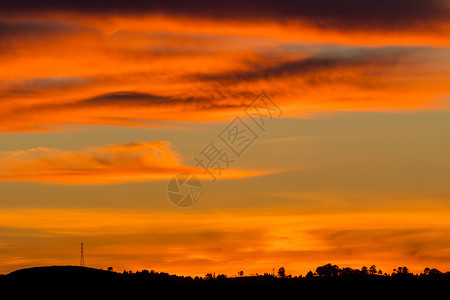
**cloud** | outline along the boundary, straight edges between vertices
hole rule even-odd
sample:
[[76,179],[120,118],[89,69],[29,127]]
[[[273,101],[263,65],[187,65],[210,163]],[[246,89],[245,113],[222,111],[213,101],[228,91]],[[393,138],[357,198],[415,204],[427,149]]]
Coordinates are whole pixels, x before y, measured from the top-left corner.
[[[181,164],[181,156],[172,150],[169,142],[159,141],[151,142],[132,142],[124,144],[117,144],[98,147],[92,147],[79,151],[61,150],[42,147],[26,150],[0,152],[0,181],[26,181],[71,184],[102,184],[159,180],[167,180],[180,173],[195,174],[202,180],[211,180],[210,176],[205,174],[203,169]],[[227,171],[222,174],[221,179],[228,179],[264,175],[268,172],[235,169]]]
[[39,148],[22,151],[16,151],[2,152],[0,158],[1,163],[0,180],[34,181],[68,183],[107,183],[127,181],[137,181],[168,178],[179,172],[188,172],[194,169],[180,164],[178,155],[169,148],[169,142],[157,142],[138,142],[100,147],[94,147],[81,151],[68,151],[46,148]]
[[168,107],[173,108],[180,107],[184,110],[192,111],[220,109],[237,108],[242,108],[244,105],[234,104],[222,100],[203,97],[187,96],[160,96],[147,93],[128,91],[124,91],[122,92],[113,92],[93,97],[89,99],[82,100],[74,104],[75,107],[115,106],[124,107],[136,106],[143,107]]
[[[6,81],[6,85],[0,88],[0,96],[6,105],[0,108],[0,131],[24,131],[57,129],[63,124],[108,124],[132,126],[149,126],[153,120],[200,121],[221,120],[240,113],[262,89],[274,99],[287,115],[298,116],[309,112],[337,110],[376,110],[430,108],[440,96],[450,92],[447,83],[450,77],[450,66],[444,62],[450,56],[445,50],[426,47],[376,47],[370,48],[352,47],[322,46],[310,53],[281,54],[259,53],[243,53],[217,54],[228,66],[213,68],[212,57],[206,54],[196,58],[200,68],[192,64],[190,55],[177,57],[177,65],[167,62],[160,66],[157,57],[151,66],[146,58],[129,61],[130,70],[123,70],[119,57],[110,62],[115,67],[102,70],[109,73],[100,75],[80,73],[76,76],[56,76]],[[130,59],[129,53],[122,58]],[[104,58],[98,57],[100,63]]]
[[35,95],[43,92],[48,93],[54,91],[69,90],[73,88],[82,87],[88,85],[92,81],[88,78],[79,77],[73,76],[53,76],[51,77],[47,77],[27,79],[23,80],[19,82],[11,82],[5,81],[3,88],[2,98],[6,98],[7,95],[12,97],[17,96],[22,97],[26,95]]
[[448,2],[444,0],[432,0],[428,1],[414,0],[398,0],[394,2],[386,0],[374,1],[363,1],[353,0],[339,1],[331,0],[309,1],[255,1],[216,1],[205,5],[204,1],[199,0],[186,2],[182,1],[166,1],[162,2],[148,1],[85,1],[67,1],[63,3],[52,0],[45,1],[14,1],[2,5],[2,11],[7,14],[58,12],[74,12],[83,14],[102,15],[109,14],[128,15],[161,14],[197,18],[223,20],[269,20],[283,22],[291,20],[307,22],[319,27],[336,27],[348,30],[358,27],[365,29],[393,29],[429,26],[449,21],[449,9]]
[[374,1],[347,0],[343,1],[328,0],[310,1],[254,1],[216,1],[205,5],[204,1],[166,1],[162,2],[146,1],[129,1],[125,2],[113,1],[72,1],[61,3],[51,0],[41,2],[25,1],[10,2],[1,4],[0,15],[5,23],[24,22],[24,25],[14,25],[24,28],[9,28],[10,31],[28,35],[27,24],[37,21],[49,22],[54,25],[41,27],[36,33],[41,32],[45,35],[53,31],[55,26],[62,27],[70,23],[86,28],[110,34],[127,31],[138,32],[142,31],[162,34],[179,33],[225,35],[231,35],[236,37],[262,37],[280,39],[342,43],[357,45],[381,45],[394,44],[413,45],[420,44],[448,46],[450,42],[448,35],[450,23],[450,7],[447,0],[414,1],[400,0],[394,2],[386,0]]
[[215,81],[227,84],[249,82],[266,79],[271,80],[282,78],[306,76],[310,74],[314,75],[321,72],[326,72],[351,68],[361,68],[376,65],[381,69],[394,64],[400,64],[405,58],[405,56],[409,56],[414,53],[414,49],[388,48],[381,48],[368,50],[359,49],[352,56],[339,54],[329,55],[316,54],[308,57],[294,60],[271,61],[269,57],[263,58],[262,56],[260,61],[249,64],[249,69],[215,74],[199,74],[194,77],[201,81]]
[[[400,9],[401,4],[384,1],[362,4],[353,0],[332,5],[330,1],[323,1],[321,6],[312,2],[282,2],[279,6],[266,2],[232,2],[231,7],[242,5],[243,10],[223,9],[223,18],[210,18],[225,2],[219,2],[206,10],[195,1],[191,6],[182,3],[178,6],[141,2],[126,4],[114,2],[103,10],[98,9],[105,3],[69,2],[66,6],[50,0],[44,5],[25,1],[20,4],[2,4],[9,13],[0,24],[0,81],[0,98],[3,104],[0,108],[0,132],[59,130],[66,124],[108,124],[130,126],[149,126],[153,120],[201,121],[222,120],[238,113],[263,89],[283,108],[286,115],[295,116],[330,110],[426,109],[438,106],[433,102],[449,92],[450,66],[446,63],[450,55],[447,48],[428,45],[450,45],[449,35],[428,26],[433,14],[442,3],[438,1],[408,3],[407,9]],[[358,22],[358,18],[370,21],[372,16],[381,23],[368,29],[355,25],[355,31],[346,28],[345,22]],[[409,24],[423,24],[415,29],[394,29],[404,20],[410,20]],[[393,20],[392,28],[381,28],[391,23],[385,17]],[[254,15],[244,8],[255,7]],[[333,26],[333,20],[340,20],[340,25]]]
[[54,22],[50,21],[46,22],[32,21],[8,22],[0,22],[0,33],[2,41],[8,40],[31,39],[35,40],[53,38],[62,37],[65,35],[71,35],[85,31],[95,31],[95,30],[85,27],[79,25],[61,22]]
[[[5,107],[2,113],[0,108],[0,115],[4,116],[0,123],[0,131],[28,131],[51,130],[53,125],[72,124],[103,124],[133,126],[154,126],[152,120],[200,121],[213,120],[227,116],[231,113],[244,109],[244,104],[255,97],[247,92],[233,92],[221,98],[212,91],[209,97],[200,94],[182,95],[157,95],[145,92],[135,91],[119,91],[106,93],[79,100],[74,98],[67,101],[51,101],[55,95],[51,95],[51,88],[42,90],[36,90],[30,95],[24,95],[17,92],[12,93],[18,99],[30,97],[30,101],[10,101],[9,107]],[[32,101],[34,95],[40,95],[44,97],[38,102]],[[69,87],[60,89],[66,91]],[[238,98],[231,98],[233,95]]]

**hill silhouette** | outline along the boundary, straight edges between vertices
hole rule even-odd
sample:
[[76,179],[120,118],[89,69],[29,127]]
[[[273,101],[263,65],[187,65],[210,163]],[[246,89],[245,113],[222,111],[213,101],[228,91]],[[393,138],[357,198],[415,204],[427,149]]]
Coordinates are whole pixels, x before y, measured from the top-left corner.
[[276,274],[271,274],[267,273],[248,276],[244,276],[244,272],[240,271],[238,277],[228,277],[224,274],[220,274],[216,277],[212,273],[208,273],[203,277],[197,277],[171,275],[167,273],[144,270],[134,272],[125,270],[121,273],[115,272],[112,267],[106,270],[89,267],[74,266],[70,265],[64,266],[46,266],[25,268],[14,271],[6,275],[1,275],[0,279],[18,279],[73,280],[79,279],[114,280],[122,279],[131,280],[145,280],[198,282],[201,281],[209,282],[216,281],[236,281],[240,282],[245,281],[297,281],[301,280],[305,281],[326,280],[347,280],[351,279],[368,280],[434,280],[438,279],[443,280],[450,280],[450,272],[442,272],[435,268],[425,268],[423,272],[419,274],[412,274],[406,266],[396,268],[389,274],[377,269],[374,264],[369,268],[364,266],[360,269],[355,269],[347,267],[341,268],[339,266],[329,263],[316,268],[315,272],[310,271],[304,276],[294,276],[287,274],[285,268],[281,267]]
[[278,274],[268,274],[249,276],[228,277],[222,274],[215,276],[209,272],[203,277],[196,277],[171,275],[167,273],[144,270],[135,272],[127,271],[120,273],[109,270],[75,266],[54,266],[34,267],[17,270],[5,275],[0,275],[0,284],[1,288],[14,286],[23,287],[32,286],[28,283],[37,283],[40,288],[45,287],[45,291],[55,291],[62,287],[71,291],[76,291],[87,286],[102,294],[107,293],[115,297],[119,291],[128,296],[130,291],[148,293],[163,292],[165,296],[184,295],[188,293],[219,293],[232,296],[244,292],[253,296],[258,295],[265,296],[269,293],[289,293],[301,291],[310,291],[321,294],[347,293],[357,287],[369,290],[373,293],[377,293],[381,297],[387,293],[398,292],[398,295],[404,295],[405,290],[414,295],[415,291],[422,291],[431,287],[434,291],[438,291],[438,287],[447,289],[450,278],[450,273],[427,268],[420,274],[413,274],[405,267],[400,267],[389,274],[375,272],[375,266],[369,268],[363,267],[359,269],[343,268],[330,264],[317,267],[316,272],[310,272],[305,276],[294,276],[288,275],[283,267],[279,269]]
[[5,276],[5,279],[30,280],[61,281],[93,280],[105,280],[120,279],[121,274],[94,268],[75,266],[45,266],[41,267],[34,267],[17,270],[10,273]]
[[374,264],[368,269],[365,265],[360,269],[355,269],[347,267],[341,268],[336,265],[329,263],[316,268],[315,272],[310,271],[304,276],[294,276],[287,274],[285,268],[281,267],[276,274],[271,274],[267,273],[258,275],[248,276],[244,276],[244,271],[239,271],[240,275],[236,277],[228,277],[224,274],[220,274],[216,277],[212,273],[208,273],[203,277],[196,277],[171,275],[167,273],[144,270],[134,272],[125,270],[121,273],[115,272],[112,267],[106,270],[89,267],[74,266],[70,265],[64,266],[46,266],[25,268],[14,271],[6,275],[1,275],[0,279],[35,280],[55,280],[59,281],[82,280],[147,280],[171,282],[228,282],[240,283],[243,282],[278,282],[283,281],[287,282],[335,280],[350,280],[354,279],[363,280],[381,280],[385,281],[400,280],[410,280],[414,281],[421,280],[450,280],[450,272],[442,272],[435,268],[425,268],[423,272],[419,274],[412,274],[406,266],[396,268],[389,274],[377,269]]

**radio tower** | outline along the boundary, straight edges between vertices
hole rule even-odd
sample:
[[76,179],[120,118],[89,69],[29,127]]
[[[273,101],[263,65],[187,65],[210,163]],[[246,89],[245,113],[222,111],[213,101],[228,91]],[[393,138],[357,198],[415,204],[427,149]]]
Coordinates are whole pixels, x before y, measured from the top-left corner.
[[83,267],[84,267],[84,254],[83,247],[83,243],[81,243],[81,251],[80,262],[80,266]]

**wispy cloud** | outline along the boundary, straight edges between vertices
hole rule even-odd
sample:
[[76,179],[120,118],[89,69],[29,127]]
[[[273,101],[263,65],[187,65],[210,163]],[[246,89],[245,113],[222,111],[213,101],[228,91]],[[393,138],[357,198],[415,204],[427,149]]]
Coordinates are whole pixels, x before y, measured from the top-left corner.
[[0,131],[33,131],[59,127],[63,124],[93,124],[144,125],[139,120],[207,121],[221,119],[239,110],[262,89],[274,96],[287,115],[297,116],[308,111],[351,109],[362,110],[428,108],[449,91],[450,65],[446,62],[450,56],[447,47],[450,43],[448,31],[450,27],[449,8],[446,1],[380,1],[374,2],[342,1],[337,5],[330,5],[332,0],[317,1],[280,1],[276,5],[268,1],[246,1],[216,2],[207,7],[197,1],[188,4],[178,1],[163,3],[136,1],[122,3],[70,1],[62,5],[55,1],[34,2],[30,1],[2,4],[0,28],[0,100]]
[[[43,147],[25,150],[0,152],[0,181],[26,181],[69,184],[102,184],[156,180],[167,180],[180,173],[196,174],[202,180],[211,180],[204,173],[203,169],[182,164],[182,159],[180,155],[171,149],[169,142],[159,141],[151,142],[134,142],[123,144],[108,145],[100,147],[91,147],[84,150],[76,151],[52,149]],[[225,179],[264,175],[269,172],[236,169],[228,172],[221,178]]]
[[170,144],[166,142],[137,142],[133,143],[95,147],[80,151],[68,151],[45,148],[30,149],[23,151],[14,151],[4,152],[0,154],[1,168],[0,179],[5,180],[34,181],[69,183],[106,183],[126,181],[139,181],[153,179],[165,179],[177,172],[188,171],[192,168],[180,165],[178,155],[169,148]]
[[[89,55],[80,59],[81,65],[97,62],[96,70],[81,70],[80,66],[72,66],[72,57],[51,57],[46,54],[29,62],[28,68],[20,74],[8,60],[3,76],[8,78],[0,88],[0,98],[6,103],[0,109],[0,131],[20,131],[43,130],[65,124],[106,124],[143,126],[142,120],[204,121],[221,119],[237,113],[262,89],[274,97],[287,115],[295,116],[310,111],[345,110],[363,110],[429,108],[438,105],[436,101],[445,94],[450,92],[447,83],[450,78],[450,66],[444,62],[449,55],[445,50],[426,47],[378,47],[367,49],[360,47],[343,47],[320,45],[318,50],[306,48],[295,54],[279,54],[233,51],[222,53],[195,55],[175,55],[172,62],[149,52],[147,56],[135,55],[141,51],[137,47],[122,54],[120,44],[107,46],[112,53],[117,52],[117,57],[105,57],[95,50]],[[46,74],[49,69],[43,67],[50,59],[61,62],[57,75]],[[16,64],[25,64],[26,57],[18,54]],[[223,61],[214,67],[213,59]],[[39,76],[30,78],[34,70]],[[128,60],[125,68],[121,60]],[[14,75],[7,74],[9,68]]]
[[226,20],[270,20],[274,21],[291,20],[306,22],[319,27],[330,27],[350,30],[357,26],[366,29],[399,29],[421,27],[425,24],[434,25],[448,21],[448,2],[444,0],[421,1],[417,0],[404,0],[394,1],[382,0],[375,2],[363,2],[356,0],[341,1],[336,5],[335,1],[328,0],[312,1],[280,1],[276,3],[269,1],[216,1],[206,6],[203,1],[191,1],[187,3],[183,1],[167,1],[163,2],[135,1],[126,2],[112,1],[96,1],[95,3],[87,1],[67,1],[63,3],[51,0],[37,2],[29,1],[10,2],[1,6],[4,13],[19,14],[51,12],[73,12],[83,14],[110,15],[128,15],[141,16],[147,14],[164,14],[184,17]]

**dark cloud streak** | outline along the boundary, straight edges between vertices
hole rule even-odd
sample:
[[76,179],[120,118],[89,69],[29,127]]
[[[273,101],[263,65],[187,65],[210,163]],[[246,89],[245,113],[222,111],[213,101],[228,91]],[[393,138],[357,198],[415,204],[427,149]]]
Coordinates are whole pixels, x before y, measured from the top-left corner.
[[97,96],[77,102],[71,105],[78,108],[93,106],[121,106],[125,107],[140,106],[168,106],[166,107],[175,106],[183,106],[181,107],[191,106],[195,110],[201,110],[218,109],[239,107],[242,105],[232,105],[227,102],[221,103],[220,99],[215,99],[212,97],[198,97],[188,96],[184,97],[168,96],[164,96],[132,91],[121,91],[119,92],[113,92]]
[[377,48],[369,50],[356,49],[357,53],[355,53],[351,56],[339,55],[325,55],[317,54],[304,59],[286,61],[270,64],[270,60],[259,60],[269,62],[267,65],[259,64],[251,64],[248,70],[241,70],[212,74],[197,74],[190,77],[190,80],[197,80],[203,82],[216,82],[224,84],[238,84],[244,82],[250,82],[267,79],[278,79],[280,78],[305,76],[321,72],[355,67],[370,66],[375,66],[379,69],[385,67],[391,67],[400,63],[415,53],[424,50],[413,48],[391,48]]
[[309,0],[297,1],[291,0],[279,1],[233,0],[227,1],[221,0],[212,2],[203,0],[185,1],[178,0],[166,1],[108,1],[104,0],[96,1],[79,0],[75,1],[61,1],[49,0],[39,1],[24,0],[20,1],[4,1],[0,3],[0,11],[7,13],[38,13],[52,11],[65,11],[98,15],[109,14],[119,14],[123,15],[136,14],[162,14],[178,16],[187,16],[195,18],[253,20],[265,19],[280,22],[296,20],[311,23],[319,27],[327,27],[345,29],[391,29],[422,28],[450,21],[450,11],[448,1],[444,0],[383,0],[373,1],[351,0]]

